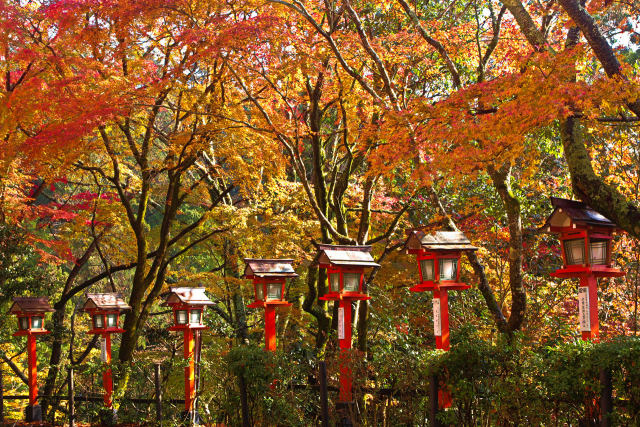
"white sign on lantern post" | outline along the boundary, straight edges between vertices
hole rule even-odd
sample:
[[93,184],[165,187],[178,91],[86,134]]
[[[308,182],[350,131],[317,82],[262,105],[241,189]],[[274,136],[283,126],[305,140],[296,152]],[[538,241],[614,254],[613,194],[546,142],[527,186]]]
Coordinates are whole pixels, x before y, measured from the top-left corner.
[[106,338],[102,337],[101,339],[100,337],[101,355],[100,354],[102,363],[103,362],[107,362],[107,345]]
[[340,339],[344,339],[345,337],[345,332],[344,311],[344,307],[339,307],[338,310],[338,338]]
[[433,314],[434,336],[442,336],[442,332],[441,311],[441,303],[439,298],[433,298]]
[[591,331],[590,318],[589,295],[589,287],[579,287],[578,294],[579,315],[580,331],[583,332],[587,332]]

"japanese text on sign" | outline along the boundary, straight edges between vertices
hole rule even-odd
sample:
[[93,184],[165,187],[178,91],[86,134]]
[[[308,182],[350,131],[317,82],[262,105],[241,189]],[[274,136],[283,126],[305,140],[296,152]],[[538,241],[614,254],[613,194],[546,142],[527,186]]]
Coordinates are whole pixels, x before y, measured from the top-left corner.
[[434,335],[437,336],[441,336],[442,334],[441,310],[440,300],[439,298],[433,298],[433,313]]
[[578,295],[579,313],[579,318],[580,328],[581,332],[587,332],[591,330],[590,319],[589,294],[589,287],[579,287]]
[[101,338],[100,340],[101,352],[100,356],[102,362],[107,362],[107,343],[105,338]]

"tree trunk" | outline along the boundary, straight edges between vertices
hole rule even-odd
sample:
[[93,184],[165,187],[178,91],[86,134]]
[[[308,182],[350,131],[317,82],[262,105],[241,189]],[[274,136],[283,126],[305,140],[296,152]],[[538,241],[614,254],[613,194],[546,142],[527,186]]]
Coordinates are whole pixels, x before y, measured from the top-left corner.
[[526,307],[527,300],[526,295],[526,291],[523,285],[522,265],[523,251],[523,242],[521,212],[521,205],[519,200],[513,193],[511,187],[510,177],[511,166],[505,165],[498,170],[492,167],[488,167],[488,172],[498,193],[502,200],[507,217],[508,226],[510,235],[509,242],[508,262],[509,264],[509,283],[512,301],[510,314],[507,325],[509,332],[520,330],[525,319]]
[[330,318],[327,313],[327,302],[318,300],[318,296],[326,294],[326,288],[325,284],[327,275],[325,270],[321,270],[312,266],[308,268],[307,279],[307,289],[302,306],[304,310],[314,316],[317,322],[316,345],[317,351],[322,352],[326,344],[331,324]]

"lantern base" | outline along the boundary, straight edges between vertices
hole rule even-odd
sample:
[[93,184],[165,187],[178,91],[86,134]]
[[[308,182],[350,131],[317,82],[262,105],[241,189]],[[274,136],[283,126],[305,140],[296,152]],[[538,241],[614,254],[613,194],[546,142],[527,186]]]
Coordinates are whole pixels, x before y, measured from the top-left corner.
[[33,422],[42,421],[42,409],[40,405],[30,405],[26,407],[24,412],[25,416],[25,421],[28,422]]
[[605,265],[583,266],[575,266],[571,265],[557,270],[549,274],[554,277],[563,278],[584,277],[582,276],[592,275],[596,277],[621,277],[625,275],[625,272],[613,267],[609,267]]
[[281,306],[288,307],[292,305],[292,304],[286,301],[278,300],[276,301],[256,301],[246,306],[249,308],[265,308],[268,306]]
[[357,418],[357,403],[353,401],[349,402],[337,402],[335,406],[336,412],[338,416],[338,420],[336,425],[342,427],[353,427],[354,425],[353,420]]
[[368,300],[372,298],[365,294],[354,292],[345,292],[341,293],[333,292],[329,292],[323,296],[318,298],[319,300],[328,301],[351,300]]
[[459,290],[465,290],[470,288],[472,286],[465,283],[444,281],[442,282],[425,282],[421,283],[409,288],[411,292],[420,292],[442,290],[440,291]]
[[113,426],[117,424],[118,420],[117,411],[112,408],[104,408],[100,410],[99,416],[101,421],[101,425],[106,426]]
[[[186,423],[186,425],[202,425],[203,423],[201,418],[197,410],[192,410],[194,411],[183,411],[181,417],[182,421]],[[190,422],[193,421],[193,423]]]

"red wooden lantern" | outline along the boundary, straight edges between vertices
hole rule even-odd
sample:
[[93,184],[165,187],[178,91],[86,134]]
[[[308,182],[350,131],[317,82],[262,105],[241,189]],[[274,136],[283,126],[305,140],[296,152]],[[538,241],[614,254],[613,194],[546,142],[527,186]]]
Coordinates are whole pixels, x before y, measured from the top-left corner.
[[599,336],[599,326],[597,296],[597,277],[614,277],[625,276],[624,272],[614,267],[611,258],[612,238],[614,232],[619,231],[617,225],[588,206],[584,202],[551,197],[551,202],[554,209],[551,215],[547,219],[543,227],[544,231],[559,234],[562,248],[563,268],[557,270],[550,275],[561,278],[580,278],[580,284],[578,292],[579,304],[580,329],[584,340],[594,339]]
[[[313,263],[319,267],[327,270],[329,286],[329,292],[319,299],[330,301],[339,301],[338,316],[338,336],[341,352],[346,352],[351,349],[352,333],[352,301],[371,299],[366,293],[366,287],[364,277],[365,269],[380,266],[372,259],[370,246],[327,245],[321,243]],[[352,402],[352,376],[351,371],[347,363],[343,362],[340,367],[340,381],[339,402],[348,403]]]
[[[474,251],[478,248],[473,246],[462,232],[439,231],[434,234],[427,234],[420,230],[414,230],[409,233],[405,246],[408,253],[415,254],[417,258],[420,283],[410,288],[412,292],[432,291],[434,335],[436,339],[436,348],[448,351],[450,347],[449,314],[448,307],[448,291],[469,289],[470,285],[460,282],[461,254],[466,251]],[[440,388],[439,393],[439,400],[441,407],[446,408],[451,406],[451,396],[446,388]]]
[[245,266],[244,277],[253,281],[255,301],[247,307],[254,308],[265,308],[265,349],[269,351],[275,352],[276,346],[275,309],[278,306],[288,306],[292,305],[284,299],[286,278],[291,278],[298,277],[293,268],[291,259],[253,259],[245,258]]
[[[119,326],[119,316],[124,312],[132,308],[122,299],[121,294],[113,293],[88,293],[86,302],[81,309],[91,315],[91,328],[89,334],[101,335],[101,361],[109,366],[111,362],[111,334],[125,332]],[[106,408],[112,409],[112,396],[113,384],[111,367],[107,367],[103,373],[104,403]]]
[[13,334],[15,336],[27,335],[28,371],[29,393],[29,404],[25,409],[25,418],[27,422],[42,421],[42,413],[41,408],[37,403],[37,363],[36,340],[37,335],[41,335],[51,333],[45,329],[44,322],[45,313],[55,311],[50,305],[46,297],[14,297],[9,313],[16,315],[18,320],[18,331]]
[[199,363],[201,342],[200,331],[207,328],[203,323],[203,313],[206,306],[215,305],[205,294],[205,288],[171,287],[163,305],[172,307],[173,313],[174,325],[168,329],[172,331],[183,331],[184,337],[184,358],[190,362],[185,368],[185,417],[199,423],[199,417],[194,406],[196,391],[196,379],[195,366]]

